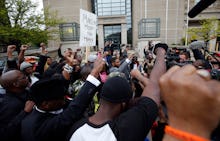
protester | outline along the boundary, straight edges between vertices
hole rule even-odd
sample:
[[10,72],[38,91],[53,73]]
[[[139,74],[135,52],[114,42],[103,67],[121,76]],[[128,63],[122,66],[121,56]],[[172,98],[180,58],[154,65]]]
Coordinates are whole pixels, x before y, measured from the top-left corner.
[[26,117],[22,122],[22,128],[21,132],[23,141],[46,141],[51,140],[58,141],[65,140],[66,135],[69,128],[75,122],[82,117],[83,112],[90,102],[95,93],[97,88],[100,84],[100,82],[97,78],[99,74],[103,67],[104,63],[102,59],[98,59],[94,64],[94,67],[87,79],[87,80],[81,89],[78,95],[71,102],[66,109],[63,109],[64,101],[65,86],[63,82],[69,80],[70,76],[68,76],[71,72],[71,65],[74,57],[67,57],[66,64],[62,73],[65,79],[58,77],[58,78],[54,76],[50,78],[44,79],[37,82],[31,87],[31,94],[33,98],[36,103],[36,107],[31,114]]
[[35,82],[39,80],[38,78],[33,75],[34,70],[33,69],[33,65],[27,62],[22,62],[20,66],[20,70],[28,77],[29,83],[28,87],[29,87],[35,83]]
[[143,141],[151,127],[157,115],[159,100],[160,102],[160,93],[159,88],[158,81],[160,77],[166,70],[164,59],[166,51],[167,46],[162,44],[157,46],[156,52],[157,56],[156,63],[149,81],[137,70],[135,70],[131,73],[133,77],[136,77],[144,86],[144,91],[141,98],[137,102],[135,106],[125,112],[128,101],[131,99],[132,95],[131,89],[128,81],[124,78],[117,76],[108,79],[103,86],[101,93],[100,107],[99,108],[95,115],[85,119],[83,119],[75,124],[71,130],[68,139],[72,141],[77,140],[77,141],[94,140],[98,141],[101,140],[124,140],[128,141],[130,140]]
[[129,66],[133,57],[133,54],[130,54],[129,57],[124,60],[125,61],[121,63],[119,59],[120,58],[118,58],[114,56],[111,58],[111,66],[109,70],[110,74],[112,72],[120,72],[125,74],[128,81],[129,79],[130,81],[130,73],[129,75],[130,71],[130,67]]
[[0,78],[0,83],[2,87],[6,90],[6,94],[3,97],[1,102],[0,100],[0,133],[1,139],[2,141],[17,140],[21,140],[20,135],[20,128],[21,121],[32,109],[34,103],[30,101],[29,100],[28,102],[29,98],[28,92],[24,89],[26,88],[28,84],[28,80],[26,76],[21,72],[17,70],[12,70],[3,74]]
[[[92,70],[92,66],[89,64],[84,64],[86,65],[82,66],[82,68],[80,72],[80,76],[82,76],[73,83],[72,84],[70,83],[68,91],[69,91],[69,95],[68,99],[71,100],[75,98],[84,84],[88,76],[91,72]],[[84,117],[87,117],[93,115],[95,111],[95,105],[94,100],[92,100],[89,105],[86,109],[84,113]]]
[[48,56],[47,59],[46,64],[44,66],[44,71],[46,71],[52,63],[53,62],[51,57]]

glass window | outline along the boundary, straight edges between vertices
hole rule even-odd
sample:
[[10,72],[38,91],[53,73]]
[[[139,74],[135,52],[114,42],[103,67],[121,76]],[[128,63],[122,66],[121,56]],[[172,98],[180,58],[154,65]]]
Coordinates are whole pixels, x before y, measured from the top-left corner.
[[156,18],[152,19],[141,19],[138,25],[139,26],[138,30],[139,30],[138,32],[139,38],[156,38],[160,37],[160,20],[159,18]]
[[112,3],[112,7],[116,7],[114,6],[120,7],[121,5],[121,3]]
[[106,40],[110,40],[120,43],[121,41],[121,26],[119,25],[112,25],[110,26],[104,26],[104,39]]
[[125,7],[125,2],[121,2],[121,4],[120,2],[121,6]]
[[111,12],[111,9],[107,8],[103,8],[103,12]]
[[[128,38],[131,39],[132,39],[132,28],[131,13],[132,9],[131,4],[131,0],[94,0],[95,6],[95,10],[94,10],[98,16],[105,16],[120,15],[124,15],[126,16],[127,26],[127,30],[129,30],[129,36],[127,33]],[[109,34],[107,30],[106,33],[104,33],[106,40],[106,36],[110,36]],[[129,45],[130,44],[132,43],[131,40],[128,40]],[[115,31],[112,27],[111,30],[114,30],[115,33],[117,31]],[[106,35],[107,33],[108,33],[108,35]]]
[[98,3],[101,3],[103,1],[101,0],[97,0]]
[[98,3],[97,7],[98,5],[98,7],[102,7],[102,4]]
[[112,15],[121,15],[121,12],[119,11],[112,11]]
[[61,41],[79,41],[79,24],[77,23],[64,23],[66,24],[61,24],[59,25],[60,37]]
[[109,7],[110,9],[111,5],[110,3],[103,3],[102,6],[105,7]]
[[[96,1],[96,2],[98,6],[96,8],[98,9],[98,13],[95,14],[101,15],[105,15],[109,14],[109,16],[114,15],[114,14],[117,15],[125,15],[126,13],[126,5],[125,0],[101,0],[103,1],[100,0]],[[111,11],[108,13],[106,13],[106,11]],[[103,9],[104,10],[99,10],[99,9]],[[131,0],[127,0],[129,1]],[[106,9],[108,10],[105,10]],[[115,12],[116,11],[118,12]]]
[[112,3],[120,2],[120,0],[112,0]]
[[114,7],[113,6],[112,11],[116,11],[116,10],[120,12],[120,9],[122,8],[118,7]]

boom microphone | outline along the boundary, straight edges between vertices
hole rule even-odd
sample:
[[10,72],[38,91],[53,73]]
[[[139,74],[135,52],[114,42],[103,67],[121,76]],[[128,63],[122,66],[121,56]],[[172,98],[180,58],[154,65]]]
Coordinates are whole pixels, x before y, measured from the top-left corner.
[[196,16],[202,11],[205,9],[210,5],[216,1],[217,0],[200,0],[200,2],[199,2],[189,11],[188,15],[190,18],[194,18]]

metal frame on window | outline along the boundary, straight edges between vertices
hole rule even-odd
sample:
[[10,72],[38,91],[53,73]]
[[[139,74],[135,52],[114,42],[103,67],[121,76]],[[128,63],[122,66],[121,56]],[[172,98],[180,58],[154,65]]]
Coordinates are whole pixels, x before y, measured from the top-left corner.
[[138,37],[141,38],[156,38],[160,37],[160,19],[158,18],[151,18],[149,19],[141,19],[138,24]]
[[79,41],[80,27],[78,23],[64,23],[59,25],[60,36],[60,40],[63,41]]

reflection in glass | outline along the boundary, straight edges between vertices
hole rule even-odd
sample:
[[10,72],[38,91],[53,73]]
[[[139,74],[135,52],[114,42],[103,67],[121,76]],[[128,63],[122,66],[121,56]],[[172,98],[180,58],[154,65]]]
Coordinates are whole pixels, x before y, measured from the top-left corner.
[[113,41],[119,43],[121,43],[121,26],[119,25],[112,25],[110,26],[104,26],[104,37],[105,41],[110,40],[108,41]]
[[64,23],[66,24],[61,24],[59,25],[60,37],[61,41],[79,41],[79,24],[77,23]]
[[153,38],[153,37],[155,38],[160,37],[160,19],[156,18],[152,19],[148,18],[150,19],[141,19],[138,25],[139,29],[138,27],[139,32],[138,30],[139,34],[138,33],[139,37],[140,38]]

